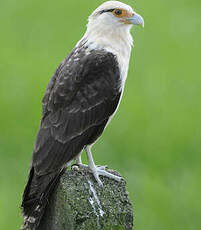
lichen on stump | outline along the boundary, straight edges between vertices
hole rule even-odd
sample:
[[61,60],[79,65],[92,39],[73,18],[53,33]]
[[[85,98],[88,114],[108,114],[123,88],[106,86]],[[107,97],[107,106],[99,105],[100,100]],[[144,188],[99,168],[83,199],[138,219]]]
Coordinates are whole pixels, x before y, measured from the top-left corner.
[[[118,182],[105,177],[101,177],[104,187],[100,187],[94,179],[93,175],[86,169],[81,169],[77,170],[69,170],[62,176],[59,184],[56,190],[55,190],[47,207],[46,212],[41,222],[39,229],[42,230],[111,230],[132,230],[133,226],[133,215],[132,206],[127,193],[124,180]],[[113,174],[120,175],[116,172],[111,170],[107,170]]]

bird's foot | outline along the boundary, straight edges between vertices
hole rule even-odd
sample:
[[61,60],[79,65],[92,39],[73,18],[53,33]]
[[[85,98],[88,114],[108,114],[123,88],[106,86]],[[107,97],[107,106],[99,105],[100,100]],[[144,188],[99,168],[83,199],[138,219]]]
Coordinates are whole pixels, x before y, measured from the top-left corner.
[[[74,169],[76,167],[78,167],[82,169],[90,169],[88,170],[92,171],[88,165],[80,163],[75,163],[77,164],[73,164],[71,168]],[[101,166],[97,165],[99,166],[95,166],[100,170],[105,170],[109,167],[107,165]]]
[[100,186],[103,186],[103,184],[99,177],[100,176],[104,176],[115,180],[119,182],[123,179],[122,178],[106,171],[107,167],[108,169],[107,165],[101,166],[99,166],[91,167],[85,164],[80,163],[78,164],[79,163],[72,165],[72,169],[78,169],[76,168],[85,169],[89,169]]
[[75,167],[78,168],[83,169],[87,169],[88,167],[88,165],[80,163],[76,163],[72,165],[71,168],[74,169]]
[[119,182],[123,179],[122,178],[106,171],[105,168],[106,170],[106,166],[96,166],[92,168],[90,168],[90,169],[96,180],[100,186],[103,186],[103,184],[99,177],[100,176],[105,176],[109,178],[113,179]]

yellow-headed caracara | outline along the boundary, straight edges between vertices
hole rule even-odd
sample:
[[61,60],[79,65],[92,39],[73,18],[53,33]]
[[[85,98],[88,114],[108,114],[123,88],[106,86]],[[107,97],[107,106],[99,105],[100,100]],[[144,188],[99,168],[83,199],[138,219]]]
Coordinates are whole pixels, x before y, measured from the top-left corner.
[[[101,135],[107,125],[111,120],[118,108],[122,96],[127,75],[131,49],[133,41],[130,31],[133,24],[144,26],[143,18],[139,15],[129,6],[123,3],[116,1],[107,1],[100,6],[93,12],[89,18],[86,32],[83,37],[68,56],[63,61],[58,67],[48,85],[43,101],[43,114],[32,157],[31,165],[27,184],[24,191],[22,204],[24,219],[24,226],[28,226],[28,229],[37,229],[45,210],[46,205],[54,188],[58,183],[59,179],[71,162],[75,159],[80,167],[88,167],[93,174],[97,182],[102,185],[99,175],[106,176],[119,181],[121,178],[106,171],[104,166],[96,166],[92,157],[91,148],[96,141]],[[88,159],[88,166],[82,164],[81,159],[81,153],[84,148],[86,150]]]

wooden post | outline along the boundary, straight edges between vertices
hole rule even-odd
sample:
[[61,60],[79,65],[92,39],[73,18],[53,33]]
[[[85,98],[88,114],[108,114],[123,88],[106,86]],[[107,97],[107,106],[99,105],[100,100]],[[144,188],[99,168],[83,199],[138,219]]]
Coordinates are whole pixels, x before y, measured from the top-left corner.
[[[58,187],[53,194],[50,200],[43,218],[39,227],[39,230],[133,230],[133,216],[132,205],[128,196],[125,185],[125,181],[119,182],[113,180],[105,177],[100,177],[104,185],[103,188],[98,185],[93,176],[87,169],[79,169],[75,167],[75,169],[66,171],[64,175],[62,176]],[[120,175],[116,172],[111,170],[107,170],[113,174]]]

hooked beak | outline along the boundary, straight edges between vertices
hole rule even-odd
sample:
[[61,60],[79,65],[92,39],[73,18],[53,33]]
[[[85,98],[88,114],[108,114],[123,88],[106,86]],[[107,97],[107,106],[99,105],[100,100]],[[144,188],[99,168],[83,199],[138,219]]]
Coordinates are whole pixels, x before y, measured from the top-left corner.
[[134,16],[131,17],[126,20],[131,24],[138,25],[142,25],[140,26],[144,27],[144,18],[143,20],[142,16],[138,15],[140,14],[135,13]]

